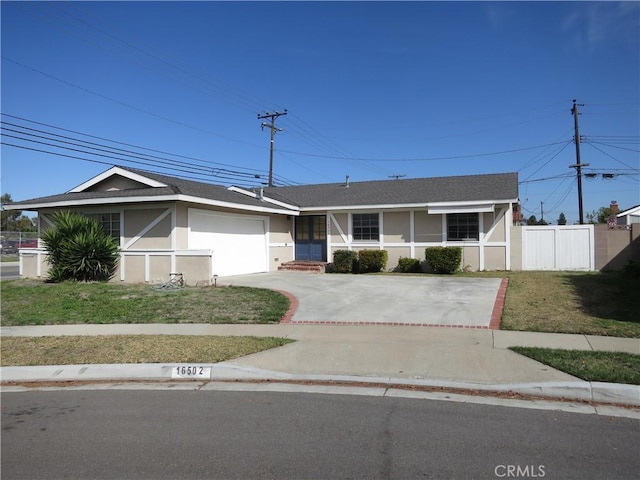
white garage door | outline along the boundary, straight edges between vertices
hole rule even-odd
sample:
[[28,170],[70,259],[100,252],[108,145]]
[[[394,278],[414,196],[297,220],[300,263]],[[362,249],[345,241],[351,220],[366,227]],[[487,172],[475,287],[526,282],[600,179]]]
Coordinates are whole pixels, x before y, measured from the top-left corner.
[[266,224],[266,218],[246,215],[234,215],[189,209],[189,232],[188,241],[189,249],[208,249],[213,251],[213,273],[222,276],[264,272],[268,271]]

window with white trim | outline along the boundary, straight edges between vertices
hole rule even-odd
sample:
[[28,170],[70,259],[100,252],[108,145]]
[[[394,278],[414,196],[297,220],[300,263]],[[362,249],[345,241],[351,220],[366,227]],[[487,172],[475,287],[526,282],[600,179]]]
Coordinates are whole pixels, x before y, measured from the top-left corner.
[[452,213],[446,215],[447,229],[447,241],[463,241],[468,240],[475,241],[479,240],[479,217],[477,213]]
[[87,216],[94,219],[98,221],[102,228],[119,242],[121,233],[120,228],[120,213],[114,212],[116,213],[110,213],[88,214]]
[[353,214],[353,223],[352,227],[353,231],[353,239],[357,241],[379,241],[379,215],[376,213],[367,213],[365,214]]

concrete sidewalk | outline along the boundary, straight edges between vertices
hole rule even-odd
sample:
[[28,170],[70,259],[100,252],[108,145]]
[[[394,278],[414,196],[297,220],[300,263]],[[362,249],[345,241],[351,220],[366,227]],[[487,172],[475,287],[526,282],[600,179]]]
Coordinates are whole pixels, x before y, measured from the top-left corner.
[[[0,329],[1,336],[32,336],[142,334],[147,335],[242,335],[287,337],[297,341],[285,346],[213,365],[208,380],[332,381],[342,382],[401,384],[428,387],[516,392],[524,394],[633,405],[640,405],[640,386],[586,382],[510,351],[509,346],[531,346],[585,350],[601,350],[640,353],[640,339],[636,339],[478,329],[461,329],[426,327],[298,325],[294,324],[261,325],[149,324],[128,324],[124,325],[87,325],[4,327]],[[170,380],[175,365],[146,364],[142,365],[96,365],[33,367],[3,367],[0,371],[1,381],[6,382],[81,380]]]

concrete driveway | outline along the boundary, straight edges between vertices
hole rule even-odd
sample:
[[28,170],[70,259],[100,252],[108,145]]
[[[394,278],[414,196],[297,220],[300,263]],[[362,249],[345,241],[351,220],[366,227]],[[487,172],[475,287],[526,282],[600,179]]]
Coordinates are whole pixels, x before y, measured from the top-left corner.
[[269,273],[223,277],[218,280],[220,285],[244,286],[266,288],[288,292],[298,300],[299,305],[292,319],[293,323],[359,324],[393,324],[468,327],[485,328],[489,327],[501,279],[419,276],[391,276],[328,274],[316,274],[280,271]]

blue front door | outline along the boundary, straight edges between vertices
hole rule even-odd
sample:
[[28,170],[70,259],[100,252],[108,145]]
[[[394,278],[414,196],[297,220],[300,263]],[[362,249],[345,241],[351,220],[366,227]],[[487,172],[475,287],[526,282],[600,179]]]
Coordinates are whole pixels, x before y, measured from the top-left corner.
[[295,235],[295,260],[320,261],[326,261],[327,257],[326,224],[326,216],[322,215],[320,216],[302,216],[296,218]]

